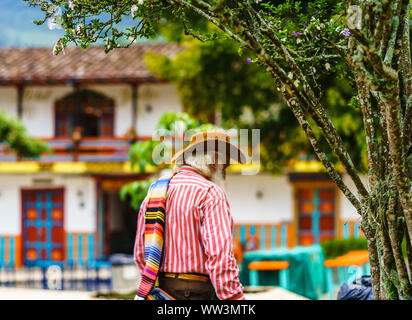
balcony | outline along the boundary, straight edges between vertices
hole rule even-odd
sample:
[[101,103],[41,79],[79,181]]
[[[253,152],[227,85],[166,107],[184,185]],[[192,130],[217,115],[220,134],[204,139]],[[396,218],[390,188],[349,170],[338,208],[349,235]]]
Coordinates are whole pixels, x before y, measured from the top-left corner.
[[108,137],[88,137],[82,138],[77,142],[71,138],[59,137],[60,138],[43,139],[47,144],[50,150],[50,154],[42,154],[41,156],[33,158],[19,158],[9,147],[6,143],[0,143],[0,162],[35,161],[39,163],[72,162],[126,162],[129,160],[129,156],[128,152],[131,145],[132,141],[126,138]]

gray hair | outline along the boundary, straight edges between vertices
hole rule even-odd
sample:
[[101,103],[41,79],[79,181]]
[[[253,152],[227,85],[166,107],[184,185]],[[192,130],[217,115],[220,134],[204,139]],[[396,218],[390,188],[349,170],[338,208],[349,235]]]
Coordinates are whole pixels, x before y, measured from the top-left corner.
[[212,154],[206,153],[207,154],[187,155],[184,159],[184,163],[176,163],[173,168],[174,173],[180,170],[183,165],[187,165],[193,168],[199,172],[203,176],[216,184],[224,190],[225,190],[225,182],[224,169],[220,168],[216,168],[218,169],[213,171],[212,170],[210,165],[214,163],[216,154],[213,152]]
[[189,155],[185,156],[184,161],[184,163],[176,163],[173,168],[173,172],[177,172],[184,165],[188,165],[200,172],[202,175],[209,179],[210,179],[212,173],[210,168],[210,164],[214,162],[213,161],[212,157],[208,154],[199,154],[195,155]]

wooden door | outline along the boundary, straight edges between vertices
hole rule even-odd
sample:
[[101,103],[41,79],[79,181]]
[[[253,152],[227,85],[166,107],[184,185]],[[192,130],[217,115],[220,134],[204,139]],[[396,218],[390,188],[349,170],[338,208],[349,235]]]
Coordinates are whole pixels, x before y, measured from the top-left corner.
[[41,190],[22,190],[22,221],[23,243],[23,260],[26,265],[35,265],[41,262],[47,261],[52,262],[63,262],[64,258],[64,189],[43,189]]
[[296,197],[298,217],[298,240],[300,245],[308,245],[320,243],[321,241],[333,238],[336,236],[335,224],[336,218],[336,188],[327,186],[325,187],[311,187],[299,187],[296,193]]

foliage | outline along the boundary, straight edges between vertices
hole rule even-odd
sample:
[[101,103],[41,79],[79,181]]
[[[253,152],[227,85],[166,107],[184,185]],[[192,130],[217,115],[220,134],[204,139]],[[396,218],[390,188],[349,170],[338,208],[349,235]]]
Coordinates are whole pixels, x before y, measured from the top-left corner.
[[[182,41],[185,50],[172,59],[158,54],[150,53],[146,55],[145,60],[150,70],[160,77],[175,83],[182,102],[188,112],[205,121],[217,121],[225,128],[237,127],[244,129],[252,129],[257,128],[261,129],[262,147],[261,159],[267,171],[275,172],[280,171],[282,167],[289,159],[296,158],[299,153],[306,149],[308,155],[312,153],[302,132],[289,109],[285,106],[274,92],[272,80],[267,72],[258,64],[248,64],[245,53],[239,54],[239,45],[223,38],[215,41],[202,42],[185,37]],[[219,115],[218,119],[214,118]]]
[[[264,170],[274,173],[281,171],[287,165],[289,160],[297,158],[303,154],[310,158],[314,157],[314,153],[293,114],[274,90],[271,76],[257,63],[247,63],[247,50],[239,54],[239,45],[230,40],[222,39],[214,41],[201,42],[188,37],[181,39],[184,50],[173,58],[153,53],[146,54],[145,60],[149,69],[161,78],[166,79],[176,84],[179,95],[188,112],[204,119],[213,119],[217,111],[220,116],[220,122],[223,127],[237,127],[247,129],[259,128],[261,130],[262,144],[261,160]],[[324,84],[325,90],[324,101],[338,131],[350,149],[350,154],[361,171],[367,170],[366,146],[359,106],[356,104],[357,100],[354,96],[355,91],[345,79],[337,79],[336,74],[331,74],[322,78],[320,82]],[[337,162],[336,158],[329,154],[329,158]],[[168,21],[167,26],[173,25]]]
[[19,157],[34,157],[39,155],[43,152],[48,151],[45,143],[36,139],[32,138],[27,134],[26,130],[22,124],[19,120],[9,115],[4,111],[0,111],[0,142],[7,142],[11,149],[14,150]]
[[323,249],[324,254],[326,259],[332,259],[345,254],[353,250],[368,250],[366,239],[362,238],[357,239],[353,238],[349,239],[341,239],[327,240],[320,243],[320,244]]
[[131,207],[137,210],[140,206],[144,199],[151,185],[156,179],[143,179],[145,180],[140,180],[132,182],[123,186],[120,191],[120,199],[125,202],[130,196],[130,202]]

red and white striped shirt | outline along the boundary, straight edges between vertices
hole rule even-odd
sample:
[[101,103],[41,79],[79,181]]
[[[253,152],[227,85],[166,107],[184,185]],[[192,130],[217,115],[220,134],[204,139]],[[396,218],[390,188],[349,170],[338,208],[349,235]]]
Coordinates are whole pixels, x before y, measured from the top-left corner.
[[[167,194],[166,207],[166,222],[165,239],[163,253],[163,262],[159,272],[184,273],[199,273],[208,274],[217,294],[220,299],[243,299],[243,288],[239,280],[239,270],[232,249],[233,219],[231,215],[225,192],[217,185],[203,177],[195,170],[188,166],[183,166],[174,176],[170,182]],[[141,205],[138,217],[137,230],[134,251],[135,262],[142,271],[145,264],[144,255],[144,220],[147,197]]]

